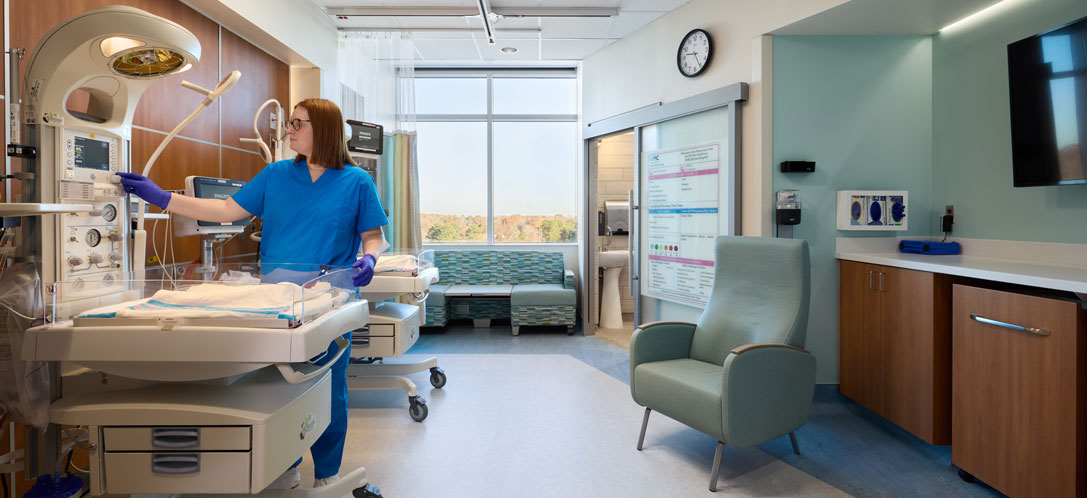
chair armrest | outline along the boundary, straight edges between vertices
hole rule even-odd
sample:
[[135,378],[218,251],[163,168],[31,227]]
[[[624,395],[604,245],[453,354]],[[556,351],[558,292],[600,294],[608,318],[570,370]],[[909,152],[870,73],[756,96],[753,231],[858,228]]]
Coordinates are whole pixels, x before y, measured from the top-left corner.
[[753,446],[788,433],[803,425],[806,421],[813,397],[816,371],[816,360],[810,352],[797,347],[783,344],[760,344],[743,345],[733,349],[724,361],[722,393],[723,432],[727,443],[737,448]]
[[573,271],[569,269],[564,269],[563,284],[564,288],[569,289],[576,289],[576,282],[575,275]]
[[686,322],[666,322],[662,321],[642,324],[634,330],[630,343],[630,384],[632,396],[634,392],[635,377],[634,373],[637,366],[643,363],[684,358],[689,357],[691,344],[696,324]]

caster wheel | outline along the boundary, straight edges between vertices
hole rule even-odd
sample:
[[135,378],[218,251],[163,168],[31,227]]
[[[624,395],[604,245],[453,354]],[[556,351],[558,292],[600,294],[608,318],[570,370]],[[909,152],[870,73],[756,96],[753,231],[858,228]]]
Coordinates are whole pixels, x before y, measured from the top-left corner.
[[976,480],[974,476],[968,472],[967,472],[959,468],[958,473],[959,477],[964,481],[968,483],[972,483]]
[[409,414],[414,421],[421,422],[427,418],[428,414],[428,410],[425,399],[419,396],[409,397]]
[[430,368],[430,382],[434,388],[442,388],[446,384],[447,380],[447,376],[441,368],[437,367]]
[[356,488],[352,491],[352,496],[355,498],[382,498],[382,496],[379,488],[369,483],[362,487]]

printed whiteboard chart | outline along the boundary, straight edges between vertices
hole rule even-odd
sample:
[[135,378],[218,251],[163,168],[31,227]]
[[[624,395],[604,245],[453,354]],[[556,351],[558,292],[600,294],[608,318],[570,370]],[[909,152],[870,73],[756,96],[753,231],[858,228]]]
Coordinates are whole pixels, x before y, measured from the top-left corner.
[[647,213],[646,235],[647,267],[644,275],[646,296],[701,307],[707,303],[713,285],[715,240],[719,232],[719,182],[721,145],[715,142],[676,149],[647,152],[648,176],[646,190]]

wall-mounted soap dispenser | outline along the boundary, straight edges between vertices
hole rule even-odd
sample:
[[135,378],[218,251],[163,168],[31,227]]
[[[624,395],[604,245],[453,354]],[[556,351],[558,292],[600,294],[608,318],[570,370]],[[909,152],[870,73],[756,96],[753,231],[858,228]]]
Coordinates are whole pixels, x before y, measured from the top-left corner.
[[625,201],[609,201],[604,201],[605,215],[605,223],[613,235],[628,235],[630,230],[629,219],[629,202]]

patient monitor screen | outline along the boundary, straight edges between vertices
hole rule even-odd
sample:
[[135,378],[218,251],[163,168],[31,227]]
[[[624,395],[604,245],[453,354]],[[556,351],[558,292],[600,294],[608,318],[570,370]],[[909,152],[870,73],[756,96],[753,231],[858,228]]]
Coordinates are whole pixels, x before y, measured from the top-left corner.
[[74,139],[74,164],[76,167],[108,171],[110,155],[108,142],[77,136]]
[[[205,178],[198,178],[194,180],[194,191],[195,197],[201,198],[220,199],[228,199],[245,184],[242,182],[236,181]],[[222,226],[223,223],[203,221],[197,221],[200,226]],[[243,226],[249,223],[249,218],[244,218],[231,223],[235,226]]]

